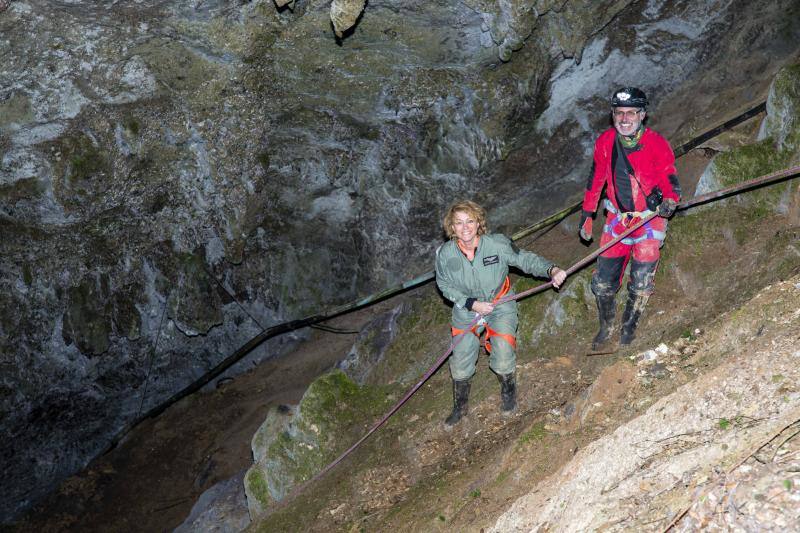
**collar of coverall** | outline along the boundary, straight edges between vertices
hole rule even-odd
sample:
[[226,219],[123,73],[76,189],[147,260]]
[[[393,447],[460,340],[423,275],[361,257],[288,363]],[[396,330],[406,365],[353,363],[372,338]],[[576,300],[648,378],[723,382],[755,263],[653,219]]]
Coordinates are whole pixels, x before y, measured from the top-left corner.
[[456,239],[456,243],[458,247],[468,259],[472,252],[473,260],[479,246],[480,240],[480,235],[476,235],[474,243],[474,246],[471,251],[470,249],[463,246],[461,240]]
[[618,133],[618,137],[623,146],[628,149],[634,148],[638,143],[642,136],[645,129],[643,122],[634,134],[630,136],[625,136]]

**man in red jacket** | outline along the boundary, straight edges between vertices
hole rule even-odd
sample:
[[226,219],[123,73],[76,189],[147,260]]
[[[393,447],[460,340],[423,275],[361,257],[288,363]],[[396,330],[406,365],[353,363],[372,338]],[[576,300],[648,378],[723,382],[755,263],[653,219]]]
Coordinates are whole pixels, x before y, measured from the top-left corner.
[[613,126],[601,134],[595,143],[593,163],[583,200],[579,235],[586,241],[592,240],[592,221],[604,188],[606,192],[605,207],[607,214],[600,245],[604,245],[654,211],[659,215],[601,255],[592,279],[592,291],[595,295],[599,313],[600,329],[593,341],[592,350],[600,349],[610,338],[616,309],[615,296],[620,287],[627,263],[632,257],[628,287],[628,299],[622,319],[620,343],[626,345],[633,341],[637,324],[648,300],[654,289],[654,279],[667,227],[667,219],[672,216],[680,199],[681,190],[676,174],[674,154],[667,141],[660,135],[644,125],[648,101],[644,92],[635,87],[625,87],[614,92],[611,101]]

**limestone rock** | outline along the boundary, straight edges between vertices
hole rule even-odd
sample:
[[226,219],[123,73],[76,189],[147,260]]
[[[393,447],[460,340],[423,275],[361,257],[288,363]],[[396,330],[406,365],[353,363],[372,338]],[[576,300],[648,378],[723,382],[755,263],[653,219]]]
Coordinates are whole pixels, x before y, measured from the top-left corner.
[[269,409],[265,420],[254,435],[251,444],[254,461],[257,463],[263,461],[267,456],[268,451],[273,442],[287,429],[293,417],[296,413],[296,407],[281,405]]
[[330,14],[330,18],[333,24],[337,37],[341,38],[344,32],[353,27],[364,9],[367,0],[333,0],[331,3]]
[[390,311],[378,316],[368,323],[359,333],[351,349],[345,358],[335,366],[344,371],[351,379],[360,384],[364,384],[373,368],[381,361],[385,353],[398,333],[397,322],[408,306],[402,303]]
[[[493,532],[553,530],[566,531],[627,531],[662,530],[685,505],[706,514],[703,503],[721,487],[727,501],[740,510],[747,501],[748,514],[711,505],[705,518],[717,522],[710,526],[691,512],[674,529],[678,531],[692,531],[706,528],[724,530],[739,528],[758,530],[773,527],[775,518],[797,520],[797,504],[790,499],[794,487],[779,484],[797,464],[784,466],[783,477],[775,475],[780,466],[755,455],[774,439],[785,444],[789,439],[775,439],[776,434],[796,424],[800,411],[800,395],[795,388],[785,386],[800,379],[794,330],[800,321],[800,295],[794,278],[765,289],[732,313],[719,317],[704,340],[704,351],[722,353],[720,365],[652,403],[644,412],[579,450],[567,464],[517,499],[488,530]],[[762,517],[751,511],[773,501],[747,488],[745,470],[759,469],[765,485],[773,484],[776,498],[784,499],[785,504],[770,505]],[[769,339],[757,336],[766,319],[783,321],[783,327]]]
[[356,431],[362,431],[364,421],[372,419],[386,404],[386,399],[379,390],[368,387],[360,387],[340,371],[336,370],[315,380],[304,395],[296,410],[271,410],[266,420],[253,439],[254,464],[247,472],[244,480],[249,510],[252,519],[262,516],[273,503],[282,499],[297,485],[308,480],[349,445],[347,438],[354,438],[350,425],[357,421]]
[[246,530],[250,523],[250,519],[247,508],[243,482],[245,473],[243,472],[229,479],[216,484],[203,493],[193,507],[190,514],[182,524],[172,531],[174,533],[210,532],[217,533],[238,533]]
[[800,160],[800,65],[793,65],[782,69],[774,79],[771,85],[767,102],[767,118],[764,125],[767,135],[772,136],[779,150],[795,152]]

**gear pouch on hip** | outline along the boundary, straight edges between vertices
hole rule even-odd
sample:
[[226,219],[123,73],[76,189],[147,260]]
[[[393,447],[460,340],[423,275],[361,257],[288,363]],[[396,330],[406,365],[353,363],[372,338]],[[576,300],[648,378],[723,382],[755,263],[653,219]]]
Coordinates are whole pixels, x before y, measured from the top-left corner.
[[651,191],[646,197],[646,205],[650,211],[655,211],[662,202],[663,200],[663,194],[659,187],[655,186]]

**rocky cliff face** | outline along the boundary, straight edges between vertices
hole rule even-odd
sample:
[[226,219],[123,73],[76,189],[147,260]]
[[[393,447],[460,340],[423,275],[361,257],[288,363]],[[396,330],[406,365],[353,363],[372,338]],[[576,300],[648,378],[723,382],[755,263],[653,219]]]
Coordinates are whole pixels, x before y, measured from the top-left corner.
[[[474,196],[494,208],[495,221],[513,225],[550,210],[579,188],[591,130],[604,122],[604,97],[614,85],[636,81],[656,97],[690,94],[686,80],[712,91],[747,80],[743,90],[726,94],[742,103],[769,83],[752,77],[772,70],[793,52],[797,39],[790,22],[798,2],[685,2],[469,0],[461,3],[387,0],[368,3],[298,0],[280,8],[270,0],[169,2],[145,0],[111,2],[18,0],[0,15],[0,223],[2,229],[0,293],[0,410],[2,494],[0,516],[4,521],[103,450],[127,423],[186,385],[268,325],[335,303],[425,270],[439,237],[438,214],[453,197]],[[331,28],[332,8],[364,9],[354,28]],[[703,94],[672,100],[699,114],[711,97]],[[747,69],[733,67],[726,49],[756,50],[746,57]],[[254,352],[251,362],[281,351],[281,339]]]

